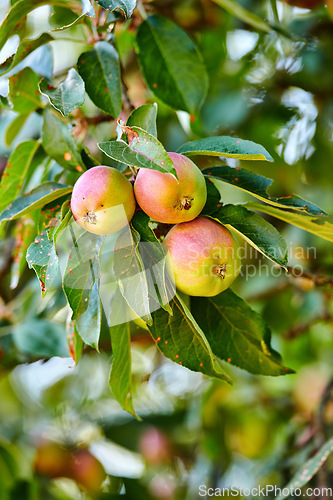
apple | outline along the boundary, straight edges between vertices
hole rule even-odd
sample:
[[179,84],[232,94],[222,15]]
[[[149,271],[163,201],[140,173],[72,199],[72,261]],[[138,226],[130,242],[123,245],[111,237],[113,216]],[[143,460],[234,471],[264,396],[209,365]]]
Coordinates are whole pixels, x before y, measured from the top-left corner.
[[165,463],[169,462],[172,454],[169,440],[166,435],[159,430],[155,428],[148,428],[143,434],[140,439],[139,446],[141,453],[143,457],[147,463],[156,465]]
[[240,270],[240,260],[238,254],[238,245],[227,228],[215,220],[203,217],[199,217],[192,221],[176,225],[172,228],[164,239],[164,243],[167,247],[169,255],[169,260],[174,274],[175,284],[180,291],[193,296],[214,296],[227,289],[238,275]]
[[105,235],[114,233],[126,226],[133,216],[136,208],[136,204],[132,186],[125,176],[114,168],[106,166],[97,166],[88,170],[81,175],[74,186],[71,199],[71,208],[75,221],[89,232],[100,235]]
[[53,478],[59,477],[63,477],[67,475],[68,469],[70,462],[70,452],[65,448],[56,443],[50,442],[42,442],[38,447],[34,462],[35,471],[39,474],[47,476]]
[[99,492],[102,484],[106,477],[106,474],[102,465],[88,449],[78,449],[73,452],[67,476],[73,479],[90,494],[94,494]]
[[136,178],[134,186],[135,197],[139,205],[145,213],[157,222],[169,224],[175,224],[192,220],[198,216],[202,210],[206,202],[207,196],[206,183],[203,175],[199,168],[188,158],[180,154],[174,153],[167,153],[173,162],[178,178],[178,180],[171,174],[143,168],[140,169]]

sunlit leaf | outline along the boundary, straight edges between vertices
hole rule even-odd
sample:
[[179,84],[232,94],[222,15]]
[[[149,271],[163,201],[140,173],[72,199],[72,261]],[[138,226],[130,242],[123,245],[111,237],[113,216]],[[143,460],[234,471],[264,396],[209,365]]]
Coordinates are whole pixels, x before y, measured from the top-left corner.
[[264,147],[251,141],[228,136],[218,136],[214,137],[210,137],[186,143],[179,148],[177,152],[181,154],[188,155],[194,154],[198,155],[217,156],[247,160],[260,160],[273,161],[272,157],[269,154]]

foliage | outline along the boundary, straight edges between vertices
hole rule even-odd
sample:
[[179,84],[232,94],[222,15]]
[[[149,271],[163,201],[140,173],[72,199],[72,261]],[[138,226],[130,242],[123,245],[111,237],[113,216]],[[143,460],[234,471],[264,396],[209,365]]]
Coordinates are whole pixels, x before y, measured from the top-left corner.
[[[0,12],[1,99],[0,188],[0,384],[5,403],[0,416],[0,496],[6,500],[17,498],[196,498],[199,485],[231,486],[233,466],[249,477],[244,460],[259,461],[257,481],[293,486],[329,484],[332,420],[329,352],[332,353],[332,255],[333,227],[329,160],[332,155],[332,8],[329,2],[307,12],[274,2],[211,0],[204,1],[12,0]],[[139,167],[177,176],[167,150],[187,155],[201,168],[206,180],[208,200],[201,214],[225,225],[237,239],[242,255],[242,272],[232,288],[215,297],[188,297],[173,288],[163,240],[170,227],[153,221],[139,209],[127,228],[114,235],[98,236],[81,230],[73,219],[69,204],[73,185],[82,173],[99,164],[112,165],[133,181]],[[71,470],[47,471],[42,481],[34,454],[46,439],[73,462],[79,450],[100,460],[108,477],[102,488],[100,469],[87,481]],[[19,420],[20,405],[26,403],[29,423],[24,433],[5,421],[12,412]],[[307,365],[323,396],[309,403],[303,365]],[[44,374],[46,383],[30,384],[24,373],[34,376],[34,370]],[[172,386],[172,376],[184,377],[184,391]],[[38,415],[33,399],[43,406],[44,416]],[[315,473],[327,462],[318,481]],[[15,52],[13,35],[20,36]],[[156,396],[148,392],[150,379]],[[149,424],[157,428],[150,438]],[[76,367],[70,375],[70,358]],[[160,452],[150,457],[152,447]]]

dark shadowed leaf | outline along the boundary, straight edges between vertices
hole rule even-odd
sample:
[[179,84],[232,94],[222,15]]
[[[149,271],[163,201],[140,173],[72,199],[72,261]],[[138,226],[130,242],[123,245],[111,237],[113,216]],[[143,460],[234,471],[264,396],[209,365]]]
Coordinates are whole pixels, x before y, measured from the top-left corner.
[[294,372],[283,365],[280,355],[270,347],[271,333],[267,325],[258,313],[252,310],[248,304],[229,289],[214,297],[191,297],[191,310],[200,327],[204,329],[208,341],[214,354],[220,358],[243,369],[255,374],[277,376]]
[[131,127],[135,126],[140,128],[157,138],[156,122],[157,112],[157,103],[149,103],[141,106],[133,110],[129,117],[127,121],[126,126]]
[[96,0],[97,3],[106,10],[109,11],[120,10],[126,18],[130,18],[136,5],[136,0]]
[[206,203],[201,213],[201,215],[211,215],[219,209],[219,208],[222,204],[220,201],[221,195],[220,193],[213,183],[213,182],[208,179],[210,178],[205,177],[207,193],[207,198]]
[[47,182],[31,191],[30,193],[16,199],[0,214],[0,224],[6,220],[12,220],[28,213],[30,213],[37,209],[42,207],[48,203],[69,193],[72,191],[72,186],[66,186],[51,182]]
[[129,326],[127,319],[127,304],[118,287],[112,299],[111,308],[112,324],[110,331],[113,357],[109,383],[114,396],[123,409],[136,416],[132,399],[132,386],[131,363],[131,342]]
[[68,73],[67,78],[62,82],[61,82],[57,88],[51,86],[46,79],[42,79],[39,85],[41,93],[47,96],[52,106],[60,112],[63,116],[67,116],[76,108],[82,105],[84,101],[85,92],[84,83],[82,79],[75,69],[71,68]]
[[228,204],[221,207],[211,216],[219,221],[229,229],[233,231],[247,241],[252,246],[269,259],[284,268],[288,260],[288,249],[285,241],[275,227],[262,217],[255,213],[246,209],[244,206]]
[[93,49],[80,55],[77,65],[78,70],[85,84],[86,91],[93,102],[100,109],[116,118],[121,112],[122,106],[122,93],[120,72],[119,57],[117,52],[112,45],[104,41],[96,43]]
[[271,196],[267,193],[267,189],[272,185],[272,180],[262,176],[240,168],[234,168],[227,166],[219,166],[204,169],[203,174],[233,185],[247,192],[261,200],[272,205],[283,208],[289,208],[314,215],[326,214],[325,212],[315,205],[295,195],[291,195],[287,197],[277,198]]
[[153,323],[149,328],[151,334],[155,341],[157,346],[164,355],[176,363],[186,367],[194,371],[201,372],[207,375],[216,377],[231,382],[230,378],[220,367],[203,331],[193,317],[189,310],[179,296],[175,295],[170,304],[173,314],[171,315],[162,308],[158,308],[152,312]]
[[156,15],[152,15],[142,22],[137,33],[137,50],[139,62],[144,76],[151,91],[165,103],[175,109],[195,113],[202,105],[208,89],[208,79],[202,57],[188,35],[180,28],[170,20]]
[[216,137],[211,137],[186,143],[179,148],[177,152],[181,154],[188,155],[194,154],[198,155],[217,156],[227,157],[246,160],[262,160],[273,161],[272,157],[269,154],[264,147],[251,141],[227,136],[218,136]]
[[86,344],[98,350],[99,339],[101,327],[101,315],[102,317],[101,304],[99,290],[99,284],[97,279],[92,286],[87,308],[75,321],[76,329],[78,333],[84,342]]
[[15,149],[9,158],[3,175],[0,182],[0,213],[11,203],[16,199],[20,192],[25,178],[28,172],[32,160],[39,145],[37,142],[31,140],[20,143]]
[[42,294],[43,298],[45,296],[49,288],[57,276],[59,265],[53,242],[48,239],[46,230],[36,237],[33,243],[29,247],[27,251],[26,258],[29,267],[34,269],[40,282]]
[[245,205],[250,209],[262,212],[284,221],[289,224],[292,224],[329,241],[333,242],[333,217],[320,214],[316,216],[298,212],[294,212],[285,210],[275,207],[253,202],[249,202]]
[[77,148],[74,138],[69,130],[66,122],[58,115],[50,109],[46,109],[44,112],[44,121],[42,131],[42,139],[43,147],[50,157],[56,160],[58,164],[69,170],[81,172],[85,167],[80,154]]
[[109,142],[98,143],[98,148],[111,158],[121,163],[139,168],[147,168],[160,171],[159,172],[176,174],[173,164],[169,156],[165,157],[164,154],[156,157],[156,161],[131,149],[124,141],[109,141]]
[[13,110],[22,114],[27,114],[41,107],[41,103],[38,85],[40,78],[31,68],[27,67],[9,79],[9,98],[13,105]]

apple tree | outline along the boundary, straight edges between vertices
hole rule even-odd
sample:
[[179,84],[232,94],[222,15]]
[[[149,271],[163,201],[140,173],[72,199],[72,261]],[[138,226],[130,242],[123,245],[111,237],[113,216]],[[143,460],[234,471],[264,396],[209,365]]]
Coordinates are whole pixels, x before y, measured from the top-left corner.
[[[0,54],[6,54],[0,67],[1,141],[0,222],[1,249],[0,322],[1,369],[6,373],[23,364],[56,357],[71,359],[78,368],[91,356],[110,356],[109,392],[121,407],[139,421],[146,417],[136,404],[139,382],[133,373],[132,347],[138,337],[153,346],[158,366],[168,360],[184,370],[188,369],[214,384],[233,384],[235,366],[259,381],[267,377],[291,377],[300,367],[289,354],[285,364],[277,346],[286,352],[278,337],[282,328],[292,340],[317,321],[332,322],[331,259],[325,256],[323,269],[305,250],[315,246],[317,255],[330,255],[333,235],[332,203],[327,193],[328,159],[332,152],[331,90],[333,77],[326,71],[332,61],[332,13],[330,5],[319,4],[314,12],[300,11],[272,0],[260,6],[220,0],[186,2],[138,0],[11,0],[4,10],[0,33]],[[43,441],[35,461],[36,473],[72,479],[92,497],[99,495],[105,476],[97,459],[87,449],[65,450]],[[319,292],[301,309],[291,290],[311,294],[317,287]],[[333,449],[330,441],[311,464],[314,474],[321,459]],[[58,469],[47,469],[48,461],[60,464]],[[117,480],[118,495],[123,484]],[[128,495],[132,487],[124,482]],[[9,495],[11,484],[3,492]]]

